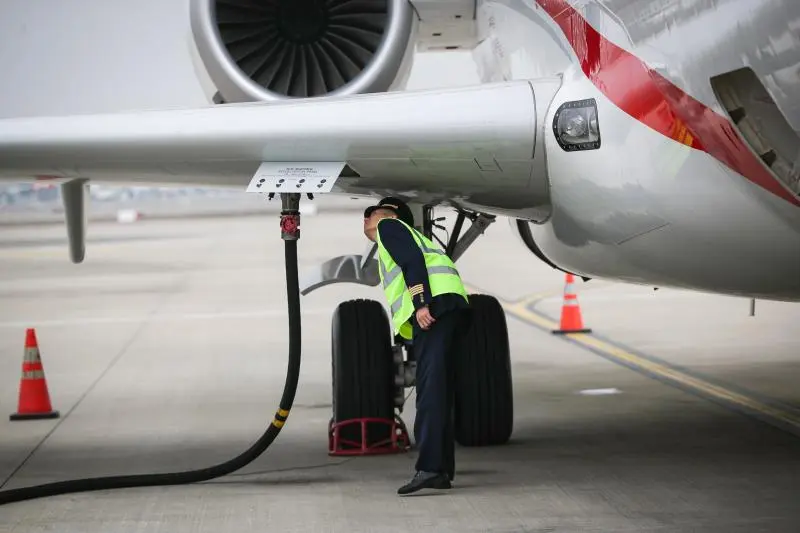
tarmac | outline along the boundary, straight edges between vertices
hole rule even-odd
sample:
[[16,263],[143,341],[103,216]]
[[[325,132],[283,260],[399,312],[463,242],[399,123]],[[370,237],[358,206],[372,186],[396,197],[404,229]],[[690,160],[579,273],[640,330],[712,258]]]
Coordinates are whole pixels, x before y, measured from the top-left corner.
[[[529,253],[502,218],[458,261],[464,280],[476,291],[497,295],[506,309],[513,363],[516,426],[510,444],[486,448],[458,448],[454,489],[398,498],[395,490],[412,476],[416,452],[380,457],[328,457],[327,427],[331,414],[330,318],[338,302],[359,297],[383,300],[379,288],[345,284],[324,287],[303,297],[303,360],[298,394],[287,423],[271,448],[254,463],[227,477],[193,485],[73,494],[0,506],[0,532],[161,533],[242,531],[341,532],[795,532],[800,528],[800,389],[796,386],[800,368],[800,305],[759,301],[751,317],[749,300],[593,280],[576,284],[584,322],[592,334],[555,336],[565,278]],[[0,228],[0,483],[3,489],[91,476],[162,472],[210,466],[247,449],[272,420],[283,386],[288,359],[282,241],[274,213],[249,216],[90,224],[86,262],[70,264],[61,225],[17,225]],[[365,246],[359,211],[320,212],[303,216],[299,253],[301,270],[336,255],[362,252]],[[8,416],[16,410],[25,328],[35,327],[53,405],[62,415],[56,420],[10,422]],[[402,418],[412,428],[415,396],[412,391]]]

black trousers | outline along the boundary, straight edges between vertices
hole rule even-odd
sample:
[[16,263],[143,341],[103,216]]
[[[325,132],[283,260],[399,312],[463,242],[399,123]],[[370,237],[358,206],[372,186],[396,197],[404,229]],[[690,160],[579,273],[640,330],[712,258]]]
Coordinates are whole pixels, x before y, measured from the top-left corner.
[[465,311],[456,308],[439,316],[429,330],[423,330],[415,325],[413,343],[416,365],[416,416],[414,426],[414,435],[419,453],[415,470],[429,472],[446,473],[453,479],[455,472],[454,441],[454,429],[453,425],[456,359],[461,346],[460,339],[465,333],[464,329],[468,319]]

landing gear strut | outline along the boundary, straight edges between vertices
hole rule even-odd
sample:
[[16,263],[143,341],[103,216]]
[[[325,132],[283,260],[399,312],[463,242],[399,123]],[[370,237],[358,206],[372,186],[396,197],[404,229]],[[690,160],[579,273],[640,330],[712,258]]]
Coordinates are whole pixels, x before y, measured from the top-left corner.
[[[393,339],[389,317],[382,304],[376,300],[358,299],[342,302],[334,312],[332,324],[332,359],[333,415],[330,428],[336,427],[337,442],[330,438],[331,454],[391,452],[407,448],[408,437],[400,416],[406,400],[406,389],[414,386],[416,366],[411,345]],[[471,329],[467,332],[456,370],[455,432],[457,443],[466,446],[500,445],[508,442],[513,430],[513,396],[508,334],[504,311],[497,299],[490,295],[474,294],[469,297],[474,314]],[[341,256],[330,260],[308,274],[301,284],[301,293],[305,295],[318,288],[333,283],[348,282],[371,286],[379,285],[378,266],[375,257],[377,245],[371,244],[364,254]],[[455,263],[496,218],[460,209],[447,242],[434,233],[434,228],[445,230],[440,224],[445,218],[436,219],[430,206],[414,206],[422,217],[418,229],[429,238],[438,242]],[[468,218],[471,226],[462,234],[463,227]]]

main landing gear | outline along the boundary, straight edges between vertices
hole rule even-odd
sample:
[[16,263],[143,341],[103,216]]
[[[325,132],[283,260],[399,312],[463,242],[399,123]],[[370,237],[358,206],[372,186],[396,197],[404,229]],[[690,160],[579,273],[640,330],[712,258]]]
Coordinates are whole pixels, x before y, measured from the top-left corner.
[[[332,321],[332,356],[333,412],[330,428],[330,452],[334,455],[388,453],[409,447],[409,436],[400,416],[406,400],[406,389],[415,386],[415,363],[411,346],[395,341],[389,317],[383,305],[375,300],[357,299],[343,302],[335,310]],[[484,446],[505,444],[513,431],[513,397],[508,334],[504,311],[496,298],[482,294],[471,294],[470,299],[474,319],[465,339],[463,350],[459,355],[456,372],[455,425],[456,442],[464,446]],[[315,269],[301,285],[301,293],[305,294],[330,283],[347,282],[379,286],[375,245],[371,245],[364,254],[343,256],[332,259]],[[433,233],[433,228],[444,229],[432,215],[433,209],[427,206],[422,211],[421,232],[440,243],[455,262],[495,219],[490,216],[460,210],[451,234],[445,243]],[[470,227],[460,236],[466,218],[471,221]]]

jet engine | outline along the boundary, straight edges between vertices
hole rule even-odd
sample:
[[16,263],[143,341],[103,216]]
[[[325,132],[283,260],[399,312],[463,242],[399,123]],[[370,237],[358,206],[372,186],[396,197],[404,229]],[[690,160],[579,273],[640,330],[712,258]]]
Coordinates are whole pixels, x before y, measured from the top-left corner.
[[404,88],[412,66],[417,29],[414,8],[408,0],[190,0],[191,31],[197,54],[208,76],[218,92],[216,102],[253,102],[381,92]]

